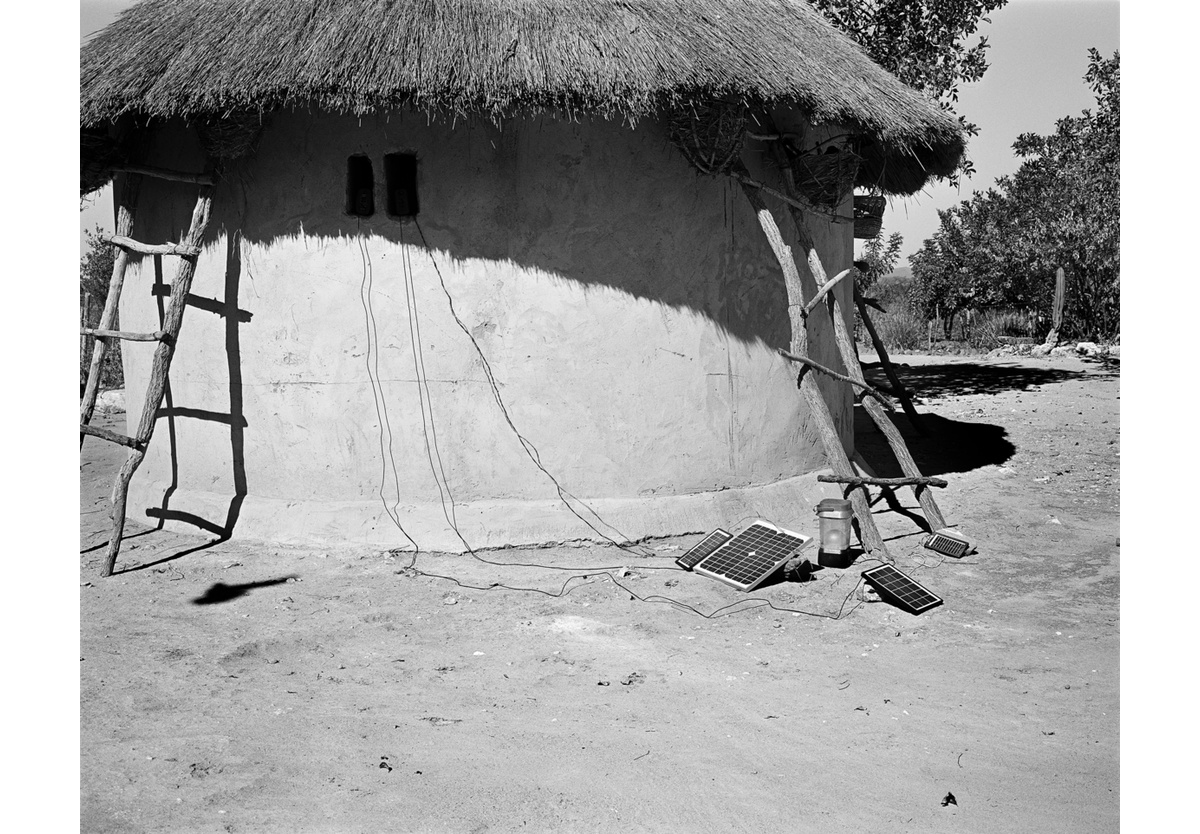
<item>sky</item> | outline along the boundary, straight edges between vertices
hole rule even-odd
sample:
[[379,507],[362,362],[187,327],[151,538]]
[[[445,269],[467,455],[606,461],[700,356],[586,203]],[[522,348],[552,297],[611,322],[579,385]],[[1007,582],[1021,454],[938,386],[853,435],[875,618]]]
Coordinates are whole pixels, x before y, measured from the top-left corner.
[[956,111],[981,129],[971,140],[967,151],[977,173],[957,189],[939,183],[912,197],[891,200],[884,218],[884,236],[898,231],[903,236],[902,259],[907,260],[938,227],[937,211],[952,207],[978,190],[986,190],[1001,176],[1015,172],[1021,162],[1012,152],[1013,141],[1023,133],[1051,134],[1059,117],[1077,116],[1086,108],[1095,109],[1095,100],[1083,78],[1088,66],[1088,48],[1095,47],[1106,59],[1119,49],[1120,4],[1115,0],[1010,0],[1009,4],[992,15],[990,23],[982,23],[976,37],[986,37],[990,46],[988,53],[989,67],[981,81],[961,86]]
[[[885,214],[883,235],[899,232],[904,239],[901,266],[938,227],[937,211],[950,208],[977,190],[987,190],[999,176],[1013,173],[1020,163],[1010,149],[1017,136],[1025,132],[1051,133],[1058,118],[1078,115],[1095,102],[1083,79],[1089,46],[1097,48],[1107,58],[1119,49],[1119,3],[1115,0],[1012,0],[992,17],[991,23],[983,23],[971,43],[983,36],[988,37],[990,66],[982,81],[961,87],[957,111],[980,128],[980,134],[972,139],[968,152],[978,172],[957,190],[945,184],[932,185],[913,197],[892,199]],[[111,21],[120,10],[132,4],[133,0],[80,0],[80,34],[83,39]],[[86,249],[82,232],[98,224],[111,231],[113,209],[110,189],[105,189],[81,215],[80,254]]]

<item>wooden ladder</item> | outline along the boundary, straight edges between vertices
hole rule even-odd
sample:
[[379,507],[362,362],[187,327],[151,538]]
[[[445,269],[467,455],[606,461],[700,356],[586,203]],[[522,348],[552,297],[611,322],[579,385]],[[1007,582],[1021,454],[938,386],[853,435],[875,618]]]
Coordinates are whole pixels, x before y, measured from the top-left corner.
[[[95,336],[92,359],[80,407],[80,445],[88,435],[128,447],[130,451],[116,478],[112,493],[112,528],[102,575],[106,577],[113,573],[123,534],[129,485],[134,473],[145,457],[165,390],[201,245],[209,220],[215,176],[210,172],[193,174],[133,165],[118,169],[127,173],[119,202],[115,234],[102,239],[118,247],[106,302],[98,328],[81,327],[81,334]],[[140,419],[132,437],[90,425],[97,397],[104,356],[110,339],[157,343]],[[180,258],[167,307],[158,331],[151,333],[139,333],[114,330],[120,296],[130,255],[175,256]],[[188,231],[181,242],[156,245],[141,243],[131,238],[135,205],[143,176],[199,185],[199,192]]]
[[[852,505],[864,549],[875,557],[891,561],[890,555],[871,514],[868,486],[884,487],[911,486],[932,531],[947,527],[946,522],[930,491],[930,487],[946,487],[945,480],[922,476],[900,433],[888,417],[881,403],[887,401],[877,389],[866,382],[854,343],[833,288],[851,273],[847,270],[829,280],[804,224],[804,205],[798,198],[790,165],[778,158],[785,181],[786,193],[778,192],[754,181],[740,165],[730,173],[740,183],[781,266],[789,292],[789,313],[793,335],[792,351],[779,351],[783,356],[805,366],[800,377],[800,385],[821,438],[833,475],[818,476],[818,481],[841,484]],[[897,479],[874,478],[856,472],[842,445],[829,410],[809,370],[815,370],[845,381],[866,393],[862,400],[864,408],[885,436],[905,476]],[[823,298],[826,303],[846,374],[840,374],[809,360],[807,348],[807,319]],[[805,299],[797,267],[790,248],[785,244],[772,214],[761,198],[760,191],[766,191],[782,199],[788,206],[817,289],[812,300]],[[915,414],[905,391],[901,399],[911,416]],[[870,330],[878,346],[879,342],[872,326]],[[897,378],[892,382],[903,390]]]

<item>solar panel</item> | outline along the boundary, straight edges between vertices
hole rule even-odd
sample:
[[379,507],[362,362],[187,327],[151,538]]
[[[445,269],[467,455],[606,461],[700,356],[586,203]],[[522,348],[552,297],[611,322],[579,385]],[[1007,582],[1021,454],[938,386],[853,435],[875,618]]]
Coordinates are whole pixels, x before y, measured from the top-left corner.
[[797,552],[813,540],[809,537],[779,528],[760,520],[753,523],[747,529],[735,536],[695,566],[694,572],[711,577],[745,591],[755,588]]
[[918,583],[906,574],[893,566],[885,564],[862,572],[862,577],[882,595],[890,599],[915,615],[941,604],[943,600]]
[[970,542],[959,534],[948,529],[939,529],[926,538],[923,546],[936,552],[956,558],[960,558],[968,553],[971,548]]
[[677,565],[686,570],[690,571],[701,561],[734,536],[723,529],[719,528],[712,532],[675,560]]

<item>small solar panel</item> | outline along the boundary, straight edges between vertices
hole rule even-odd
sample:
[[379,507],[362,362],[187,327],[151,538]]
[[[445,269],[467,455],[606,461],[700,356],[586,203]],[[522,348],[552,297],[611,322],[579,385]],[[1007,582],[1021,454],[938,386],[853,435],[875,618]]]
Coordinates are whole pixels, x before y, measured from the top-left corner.
[[862,573],[863,578],[875,588],[882,596],[886,596],[913,614],[918,614],[942,604],[943,600],[918,583],[906,574],[893,566],[887,564],[867,570]]
[[721,546],[694,567],[694,572],[711,577],[745,591],[755,588],[797,552],[813,540],[809,537],[779,528],[766,522],[759,520]]
[[939,529],[926,538],[923,546],[936,552],[956,558],[960,558],[968,553],[971,548],[969,541],[959,534],[948,529]]
[[676,564],[686,570],[690,571],[701,561],[732,538],[732,534],[723,529],[719,528],[709,534],[703,539],[675,560]]

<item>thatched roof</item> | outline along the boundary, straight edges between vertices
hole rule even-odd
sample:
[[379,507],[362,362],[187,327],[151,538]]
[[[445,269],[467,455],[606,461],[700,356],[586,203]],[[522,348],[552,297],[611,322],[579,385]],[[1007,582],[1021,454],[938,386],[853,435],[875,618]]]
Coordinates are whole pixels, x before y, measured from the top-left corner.
[[895,194],[918,190],[930,175],[952,171],[965,146],[956,121],[876,65],[804,0],[142,0],[89,41],[81,52],[81,128],[104,126],[127,114],[148,118],[195,120],[236,111],[307,107],[359,115],[402,107],[497,116],[536,108],[636,119],[721,97],[756,107],[785,106],[803,109],[814,121],[844,123],[860,128],[876,142],[863,172]]

